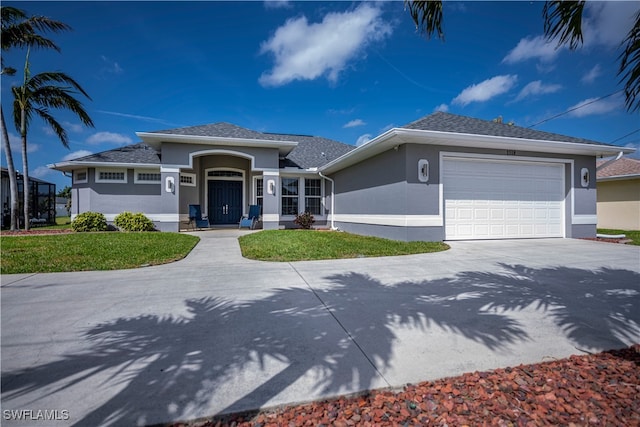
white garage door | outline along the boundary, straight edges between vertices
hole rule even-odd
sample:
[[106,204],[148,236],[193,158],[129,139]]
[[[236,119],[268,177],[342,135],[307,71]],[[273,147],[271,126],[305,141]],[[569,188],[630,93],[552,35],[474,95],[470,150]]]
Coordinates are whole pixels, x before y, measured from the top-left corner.
[[501,161],[478,159],[454,158],[445,158],[443,162],[443,174],[445,221],[446,240],[519,238],[564,237],[564,165],[560,164],[514,161]]

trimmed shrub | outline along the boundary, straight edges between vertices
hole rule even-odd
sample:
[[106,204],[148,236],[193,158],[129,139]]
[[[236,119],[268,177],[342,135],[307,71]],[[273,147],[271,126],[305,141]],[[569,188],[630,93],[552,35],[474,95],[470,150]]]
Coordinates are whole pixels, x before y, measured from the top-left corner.
[[303,229],[310,229],[312,225],[315,221],[313,214],[309,212],[302,212],[304,213],[297,214],[294,220],[294,223],[298,225]]
[[114,220],[114,224],[122,231],[133,232],[154,231],[155,229],[154,223],[147,217],[141,213],[133,213],[125,211],[116,216]]
[[102,213],[92,212],[88,211],[77,215],[71,223],[72,229],[77,232],[82,232],[107,231],[107,223],[106,219]]

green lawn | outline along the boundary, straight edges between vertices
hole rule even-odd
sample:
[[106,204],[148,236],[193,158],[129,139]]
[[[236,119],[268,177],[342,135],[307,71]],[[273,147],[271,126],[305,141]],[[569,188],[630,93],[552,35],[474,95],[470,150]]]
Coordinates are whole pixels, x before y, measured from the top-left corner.
[[347,233],[339,232],[304,230],[267,230],[256,233],[246,235],[239,238],[243,256],[253,259],[268,261],[290,261],[371,257],[401,255],[445,251],[449,246],[441,242],[403,242],[372,237],[361,236]]
[[1,274],[50,272],[127,269],[148,265],[162,264],[184,258],[193,248],[200,239],[187,234],[151,232],[143,233],[102,232],[104,233],[75,233],[51,235],[11,236],[0,236]]
[[597,233],[602,234],[616,235],[619,234],[625,234],[627,238],[633,240],[628,244],[640,246],[640,231],[627,230],[609,229],[597,229]]

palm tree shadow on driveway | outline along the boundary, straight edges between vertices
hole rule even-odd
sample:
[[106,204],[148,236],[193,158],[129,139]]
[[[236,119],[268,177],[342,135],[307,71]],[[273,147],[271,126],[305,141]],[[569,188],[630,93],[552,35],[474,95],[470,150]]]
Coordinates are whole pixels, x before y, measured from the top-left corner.
[[78,386],[79,402],[83,393],[100,393],[100,389],[82,390],[88,381],[119,390],[107,395],[100,405],[70,420],[71,424],[80,426],[119,425],[145,425],[254,409],[277,402],[280,394],[286,391],[297,401],[387,386],[386,370],[393,362],[398,326],[415,328],[428,340],[430,330],[437,327],[461,341],[470,340],[493,352],[511,348],[531,339],[530,326],[519,321],[517,313],[527,308],[544,311],[576,346],[618,348],[640,340],[640,274],[629,270],[557,268],[534,269],[519,265],[503,265],[499,273],[466,272],[445,279],[385,284],[369,276],[357,273],[338,274],[325,278],[330,284],[321,287],[277,289],[266,298],[240,303],[220,298],[189,299],[185,301],[191,317],[162,317],[150,315],[119,319],[90,328],[83,337],[91,344],[91,351],[65,355],[61,359],[27,369],[2,373],[3,407],[11,407],[11,400],[37,396],[44,388],[52,395]]

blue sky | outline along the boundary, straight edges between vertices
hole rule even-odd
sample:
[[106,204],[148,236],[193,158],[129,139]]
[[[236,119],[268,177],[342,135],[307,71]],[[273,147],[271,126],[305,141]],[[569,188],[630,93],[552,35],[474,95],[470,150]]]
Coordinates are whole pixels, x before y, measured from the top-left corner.
[[[615,94],[533,128],[625,146],[640,147],[640,115],[626,112],[617,73],[620,42],[628,31],[640,2],[587,2],[584,47],[574,52],[543,40],[542,2],[446,2],[444,8],[445,41],[429,40],[418,34],[402,2],[109,2],[6,2],[33,15],[44,15],[71,25],[72,32],[51,35],[63,52],[32,51],[31,72],[63,71],[75,78],[92,97],[83,103],[96,124],[94,129],[84,128],[69,113],[54,113],[70,134],[70,150],[65,149],[38,118],[33,121],[29,135],[29,174],[55,183],[61,188],[71,182],[60,173],[46,168],[47,164],[138,142],[135,132],[160,130],[225,121],[255,130],[323,136],[355,145],[438,110],[490,120],[498,116],[525,128],[605,95]],[[11,121],[11,86],[20,84],[21,77],[2,77],[2,102],[15,150],[16,169],[21,170],[19,139]],[[24,52],[15,50],[4,55],[4,63],[20,70],[24,62]]]

